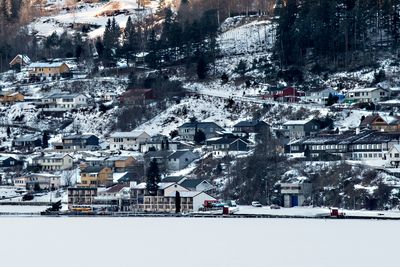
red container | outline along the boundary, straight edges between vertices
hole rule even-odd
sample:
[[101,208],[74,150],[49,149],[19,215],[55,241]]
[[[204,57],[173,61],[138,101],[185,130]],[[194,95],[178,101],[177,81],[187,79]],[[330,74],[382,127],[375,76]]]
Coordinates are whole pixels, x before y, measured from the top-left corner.
[[223,207],[223,215],[229,215],[229,207]]

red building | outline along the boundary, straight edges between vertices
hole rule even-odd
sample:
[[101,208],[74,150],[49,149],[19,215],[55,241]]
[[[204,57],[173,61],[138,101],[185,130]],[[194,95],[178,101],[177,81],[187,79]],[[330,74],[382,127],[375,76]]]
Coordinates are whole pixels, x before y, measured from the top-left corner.
[[264,98],[271,99],[272,99],[275,101],[285,102],[292,103],[299,102],[300,98],[300,97],[305,96],[305,93],[296,89],[293,87],[288,87],[280,91],[272,92],[272,94],[264,96]]

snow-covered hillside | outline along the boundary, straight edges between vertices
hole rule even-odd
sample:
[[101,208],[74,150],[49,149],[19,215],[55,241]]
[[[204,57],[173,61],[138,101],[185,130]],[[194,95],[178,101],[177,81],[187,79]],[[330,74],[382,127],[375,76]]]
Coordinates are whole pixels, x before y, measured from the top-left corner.
[[140,20],[154,12],[157,6],[157,1],[151,1],[149,6],[145,8],[138,8],[137,0],[113,0],[109,2],[89,3],[80,3],[68,8],[64,7],[59,13],[55,15],[42,17],[30,24],[31,29],[38,32],[39,35],[43,36],[47,36],[54,32],[60,34],[65,30],[87,24],[91,26],[89,33],[89,36],[93,38],[103,34],[107,20],[114,17],[118,24],[123,28],[129,15],[134,20]]

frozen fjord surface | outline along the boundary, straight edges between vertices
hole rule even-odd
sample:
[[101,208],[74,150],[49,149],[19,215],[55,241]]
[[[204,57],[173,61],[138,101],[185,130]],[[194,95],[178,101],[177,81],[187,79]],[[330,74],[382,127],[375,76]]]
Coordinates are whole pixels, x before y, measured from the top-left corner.
[[397,266],[397,242],[400,236],[399,221],[357,220],[288,219],[210,219],[188,218],[48,218],[28,218],[2,217],[0,221],[0,226],[3,230],[1,235],[0,250],[2,256],[0,260],[2,266],[82,267],[87,266],[98,267],[113,266],[117,267],[140,266],[183,266],[199,267],[292,266],[316,267],[344,266]]

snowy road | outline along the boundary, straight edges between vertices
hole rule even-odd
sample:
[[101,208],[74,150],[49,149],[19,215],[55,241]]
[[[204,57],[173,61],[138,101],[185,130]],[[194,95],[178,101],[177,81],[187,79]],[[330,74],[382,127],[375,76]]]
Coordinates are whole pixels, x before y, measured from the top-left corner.
[[1,266],[82,267],[101,267],[105,266],[124,267],[143,266],[184,267],[258,267],[273,266],[320,267],[341,266],[397,266],[398,259],[396,242],[400,237],[398,221],[354,220],[272,219],[220,219],[176,218],[67,218],[1,218],[0,227],[7,230],[2,232],[2,240],[0,244],[1,258]]

